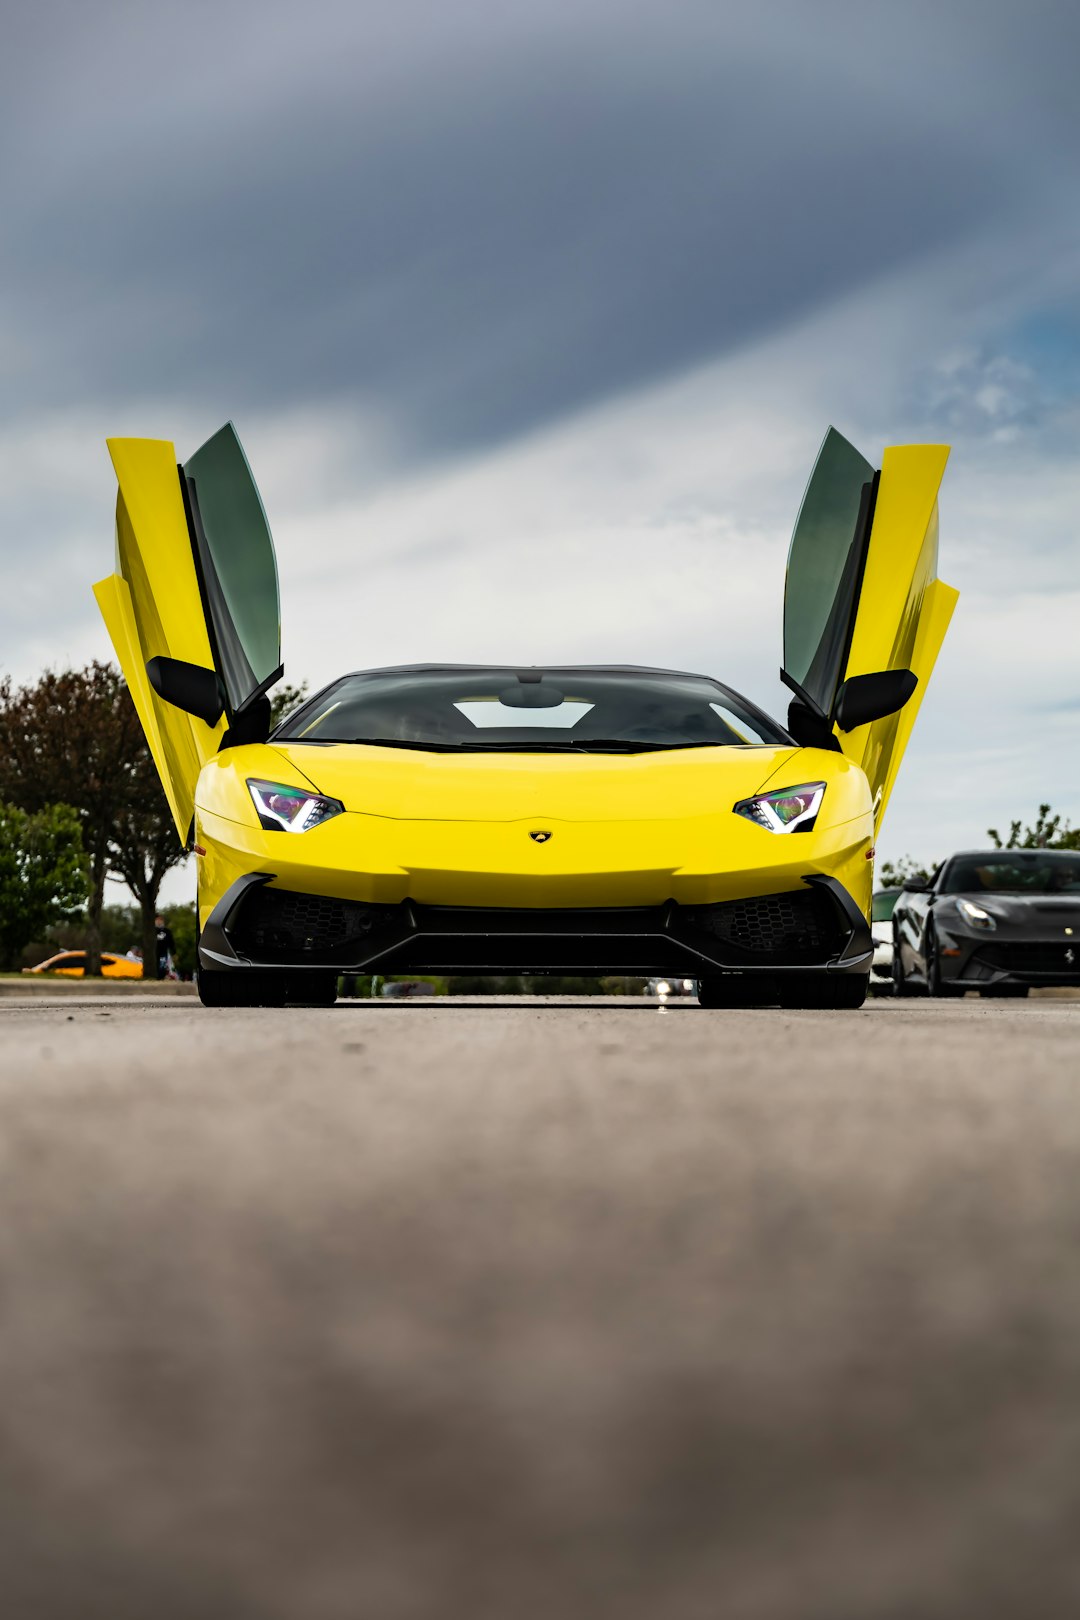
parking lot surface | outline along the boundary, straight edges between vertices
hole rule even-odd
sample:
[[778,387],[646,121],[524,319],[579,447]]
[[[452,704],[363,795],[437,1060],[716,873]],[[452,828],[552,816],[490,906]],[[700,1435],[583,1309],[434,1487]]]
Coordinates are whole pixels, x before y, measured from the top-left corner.
[[325,1011],[207,1011],[182,1000],[64,998],[0,1003],[0,1579],[4,1613],[32,1620],[798,1620],[1065,1617],[1080,1608],[1080,1001],[876,1003],[857,1013],[716,1011],[635,1001],[346,1003]]

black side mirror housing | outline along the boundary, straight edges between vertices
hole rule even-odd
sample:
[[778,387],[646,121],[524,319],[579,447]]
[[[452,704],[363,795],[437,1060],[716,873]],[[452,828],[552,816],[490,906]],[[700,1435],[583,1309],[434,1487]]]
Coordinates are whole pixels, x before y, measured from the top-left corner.
[[841,751],[839,742],[827,717],[813,712],[796,697],[789,703],[787,730],[796,743],[804,747],[812,747],[833,751]]
[[164,701],[202,720],[209,726],[215,726],[224,711],[224,701],[218,675],[213,669],[159,655],[147,661],[146,670],[152,688]]
[[834,708],[834,720],[841,731],[849,732],[861,726],[899,711],[910,698],[918,686],[918,679],[909,669],[883,671],[850,677],[840,688]]
[[914,879],[903,883],[903,892],[920,894],[932,892],[932,885],[928,882]]
[[267,694],[261,694],[244,706],[242,710],[231,717],[230,724],[220,742],[219,752],[231,747],[265,742],[270,734],[272,706]]

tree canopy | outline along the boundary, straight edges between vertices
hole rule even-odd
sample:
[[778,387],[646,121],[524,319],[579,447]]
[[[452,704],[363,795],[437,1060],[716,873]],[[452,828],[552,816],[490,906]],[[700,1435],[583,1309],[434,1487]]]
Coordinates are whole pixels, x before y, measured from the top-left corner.
[[78,813],[66,804],[54,804],[32,813],[0,801],[0,967],[12,969],[25,946],[42,937],[50,925],[80,912],[87,898],[87,868]]
[[1019,819],[1011,822],[1007,838],[1003,839],[997,829],[988,829],[987,834],[997,849],[1026,848],[1080,849],[1080,828],[1073,829],[1060,813],[1052,812],[1050,804],[1040,804],[1034,823],[1024,826]]
[[[89,872],[87,955],[89,972],[97,971],[106,876],[112,871],[123,877],[141,902],[144,939],[152,938],[153,918],[163,873],[185,857],[169,819],[166,803],[126,684],[116,667],[96,661],[80,670],[46,671],[36,682],[15,688],[7,677],[0,684],[0,797],[32,815],[58,803],[70,804],[78,815]],[[152,952],[147,959],[149,973],[156,958]]]

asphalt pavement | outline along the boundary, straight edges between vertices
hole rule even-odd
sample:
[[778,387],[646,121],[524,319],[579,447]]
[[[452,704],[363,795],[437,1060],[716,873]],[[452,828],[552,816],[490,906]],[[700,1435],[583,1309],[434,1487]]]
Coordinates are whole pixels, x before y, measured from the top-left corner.
[[348,1003],[327,1011],[207,1011],[180,999],[104,1002],[67,995],[57,1004],[5,1000],[0,1010],[0,1611],[21,1620],[805,1620],[1061,1619],[1080,1612],[1080,1001],[877,1003],[857,1013],[726,1011],[626,1002]]

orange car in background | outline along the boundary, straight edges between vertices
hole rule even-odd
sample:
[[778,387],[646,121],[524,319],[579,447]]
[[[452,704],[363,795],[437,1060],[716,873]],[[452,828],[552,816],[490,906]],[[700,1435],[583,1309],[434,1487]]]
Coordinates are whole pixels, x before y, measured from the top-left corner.
[[[23,973],[44,974],[58,974],[69,977],[81,977],[85,975],[86,951],[64,951],[33,967],[23,969]],[[143,978],[143,962],[103,951],[101,955],[101,973],[104,978]]]

